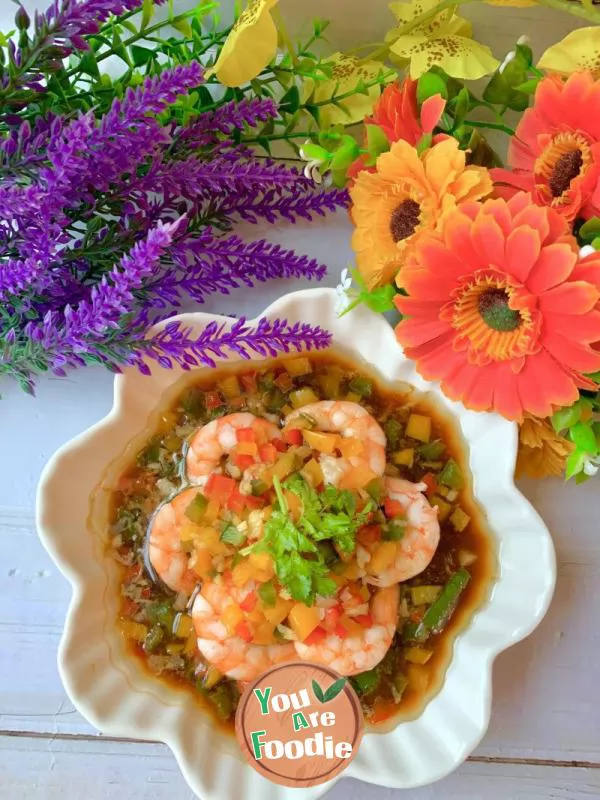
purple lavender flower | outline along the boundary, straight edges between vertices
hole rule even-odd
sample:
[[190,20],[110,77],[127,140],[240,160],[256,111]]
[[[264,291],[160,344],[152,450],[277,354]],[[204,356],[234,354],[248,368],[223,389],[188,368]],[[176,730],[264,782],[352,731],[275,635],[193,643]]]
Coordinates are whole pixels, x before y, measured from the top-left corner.
[[227,103],[213,111],[203,113],[189,126],[178,131],[175,136],[178,149],[185,147],[191,149],[213,145],[219,141],[218,134],[230,137],[234,130],[242,130],[255,127],[260,123],[265,122],[277,116],[277,107],[271,99],[257,98],[245,99],[238,102],[232,101]]

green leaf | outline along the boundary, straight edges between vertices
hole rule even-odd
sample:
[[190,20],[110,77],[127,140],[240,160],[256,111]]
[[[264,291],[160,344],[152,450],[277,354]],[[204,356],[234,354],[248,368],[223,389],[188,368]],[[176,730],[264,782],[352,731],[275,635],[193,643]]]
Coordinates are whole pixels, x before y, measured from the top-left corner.
[[141,20],[140,23],[140,30],[144,30],[152,19],[154,15],[154,0],[143,0]]
[[325,161],[329,159],[330,153],[324,148],[313,143],[307,143],[301,146],[306,160],[311,160]]
[[170,24],[186,38],[189,39],[193,38],[193,31],[189,21],[186,19],[182,19],[180,20],[172,20]]
[[593,217],[585,222],[579,229],[578,233],[582,239],[590,241],[600,236],[600,217]]
[[385,134],[379,126],[370,124],[365,125],[367,137],[367,148],[371,156],[375,158],[384,152],[387,152],[390,148],[390,144]]
[[323,702],[328,702],[332,700],[340,694],[346,684],[347,680],[345,677],[341,677],[341,678],[337,680],[326,690],[324,694],[324,698]]
[[83,54],[78,64],[79,70],[93,77],[98,78],[100,77],[100,72],[97,63],[94,51],[90,49]]
[[578,422],[581,416],[581,405],[577,402],[572,406],[558,409],[551,418],[552,426],[557,433],[570,428]]
[[470,108],[470,94],[467,88],[463,87],[456,98],[454,106],[454,115],[456,123],[460,124],[464,120],[468,113]]
[[135,67],[144,66],[153,60],[154,56],[154,52],[147,48],[135,44],[130,47],[131,56]]
[[575,449],[568,457],[566,463],[565,478],[568,480],[582,471],[586,460],[586,454]]
[[346,170],[356,159],[360,153],[360,149],[356,141],[350,136],[344,136],[342,145],[338,149],[333,156],[331,160],[331,170]]
[[532,78],[514,87],[516,90],[523,93],[527,95],[532,95],[536,92],[539,82],[539,78]]
[[298,86],[292,85],[283,96],[279,102],[279,111],[285,113],[295,113],[298,109],[300,105],[300,96]]
[[532,66],[533,62],[533,54],[532,50],[528,45],[524,44],[518,44],[515,46],[516,56],[515,60],[526,69]]
[[426,72],[418,79],[417,88],[417,100],[420,105],[428,98],[439,94],[445,99],[449,98],[445,79],[441,75],[433,72]]
[[591,421],[588,423],[580,421],[570,428],[569,433],[571,439],[575,444],[578,451],[595,454],[597,450],[596,438],[591,427]]
[[312,686],[313,692],[315,696],[321,703],[325,703],[325,696],[320,686],[317,681],[313,679],[312,682]]
[[433,138],[431,133],[423,134],[423,135],[417,144],[416,147],[418,153],[421,154],[430,147],[432,143],[432,138]]

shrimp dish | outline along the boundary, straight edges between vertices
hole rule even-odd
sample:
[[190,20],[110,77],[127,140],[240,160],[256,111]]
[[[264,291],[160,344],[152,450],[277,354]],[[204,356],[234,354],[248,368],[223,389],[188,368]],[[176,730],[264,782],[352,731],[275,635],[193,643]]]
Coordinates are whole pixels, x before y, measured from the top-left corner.
[[465,459],[451,428],[423,398],[384,387],[352,365],[332,356],[300,356],[205,373],[161,413],[161,423],[119,481],[112,498],[111,551],[123,570],[118,626],[130,650],[157,679],[189,694],[220,724],[231,729],[241,689],[273,666],[293,660],[321,664],[347,678],[360,696],[365,719],[371,726],[413,715],[438,688],[448,663],[449,643],[486,597],[493,574],[493,549],[472,495]]

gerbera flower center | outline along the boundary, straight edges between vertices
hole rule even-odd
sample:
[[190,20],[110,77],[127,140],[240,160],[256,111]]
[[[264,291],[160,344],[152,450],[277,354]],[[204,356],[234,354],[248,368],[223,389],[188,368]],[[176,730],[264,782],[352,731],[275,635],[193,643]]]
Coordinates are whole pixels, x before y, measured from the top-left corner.
[[476,363],[486,363],[517,358],[528,352],[533,326],[533,321],[529,309],[525,307],[523,290],[510,285],[496,273],[481,270],[456,289],[442,312],[442,318],[447,319],[459,335],[456,346],[470,350],[471,356]]
[[582,133],[562,132],[553,137],[536,162],[534,170],[538,187],[543,187],[552,200],[552,205],[561,205],[569,202],[569,191],[573,181],[585,173],[592,161],[591,149],[587,139]]
[[521,323],[521,316],[519,312],[509,307],[509,296],[505,289],[498,289],[496,288],[487,290],[480,294],[478,300],[478,308],[482,319],[493,330],[506,332],[515,330]]
[[553,170],[548,184],[553,197],[559,197],[569,188],[571,181],[579,175],[583,164],[582,150],[576,149],[563,154],[557,160]]
[[390,222],[390,230],[394,243],[403,240],[414,234],[420,220],[420,214],[421,210],[419,204],[415,201],[411,199],[406,199],[398,206],[394,210],[391,215]]

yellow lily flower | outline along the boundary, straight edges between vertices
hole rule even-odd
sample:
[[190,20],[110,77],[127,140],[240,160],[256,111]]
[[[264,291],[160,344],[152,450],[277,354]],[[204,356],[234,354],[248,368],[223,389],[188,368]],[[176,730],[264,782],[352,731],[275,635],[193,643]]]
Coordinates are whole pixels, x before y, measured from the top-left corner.
[[495,5],[503,6],[522,7],[526,7],[536,5],[537,0],[485,0],[488,4]]
[[277,29],[269,12],[277,4],[278,0],[251,0],[235,22],[222,48],[216,63],[207,73],[207,78],[215,73],[221,83],[229,87],[237,87],[253,79],[266,67],[275,56],[278,42]]
[[[302,86],[303,103],[309,101],[319,106],[320,125],[324,127],[337,124],[348,125],[361,121],[372,112],[373,107],[380,95],[382,85],[386,82],[390,82],[397,76],[390,70],[386,70],[383,64],[377,61],[362,61],[352,56],[338,52],[331,55],[324,63],[332,68],[331,77],[324,80],[307,79]],[[360,81],[367,83],[376,79],[382,71],[389,73],[388,78],[380,84],[375,84],[364,93],[356,93],[333,104],[327,102],[332,96],[339,97],[354,90]]]
[[538,64],[539,68],[551,72],[567,75],[577,71],[588,70],[593,74],[594,78],[600,77],[600,26],[575,29],[559,42],[548,48],[543,54]]
[[446,9],[426,22],[418,24],[407,33],[401,33],[403,27],[417,16],[434,9],[438,4],[438,0],[413,0],[409,3],[395,2],[390,5],[392,11],[401,24],[397,29],[391,30],[385,40],[390,43],[390,53],[397,58],[410,63],[410,77],[416,79],[435,65],[439,66],[452,77],[470,80],[475,80],[493,72],[500,64],[493,56],[489,48],[470,39],[471,27],[469,22],[455,13],[453,8]]

